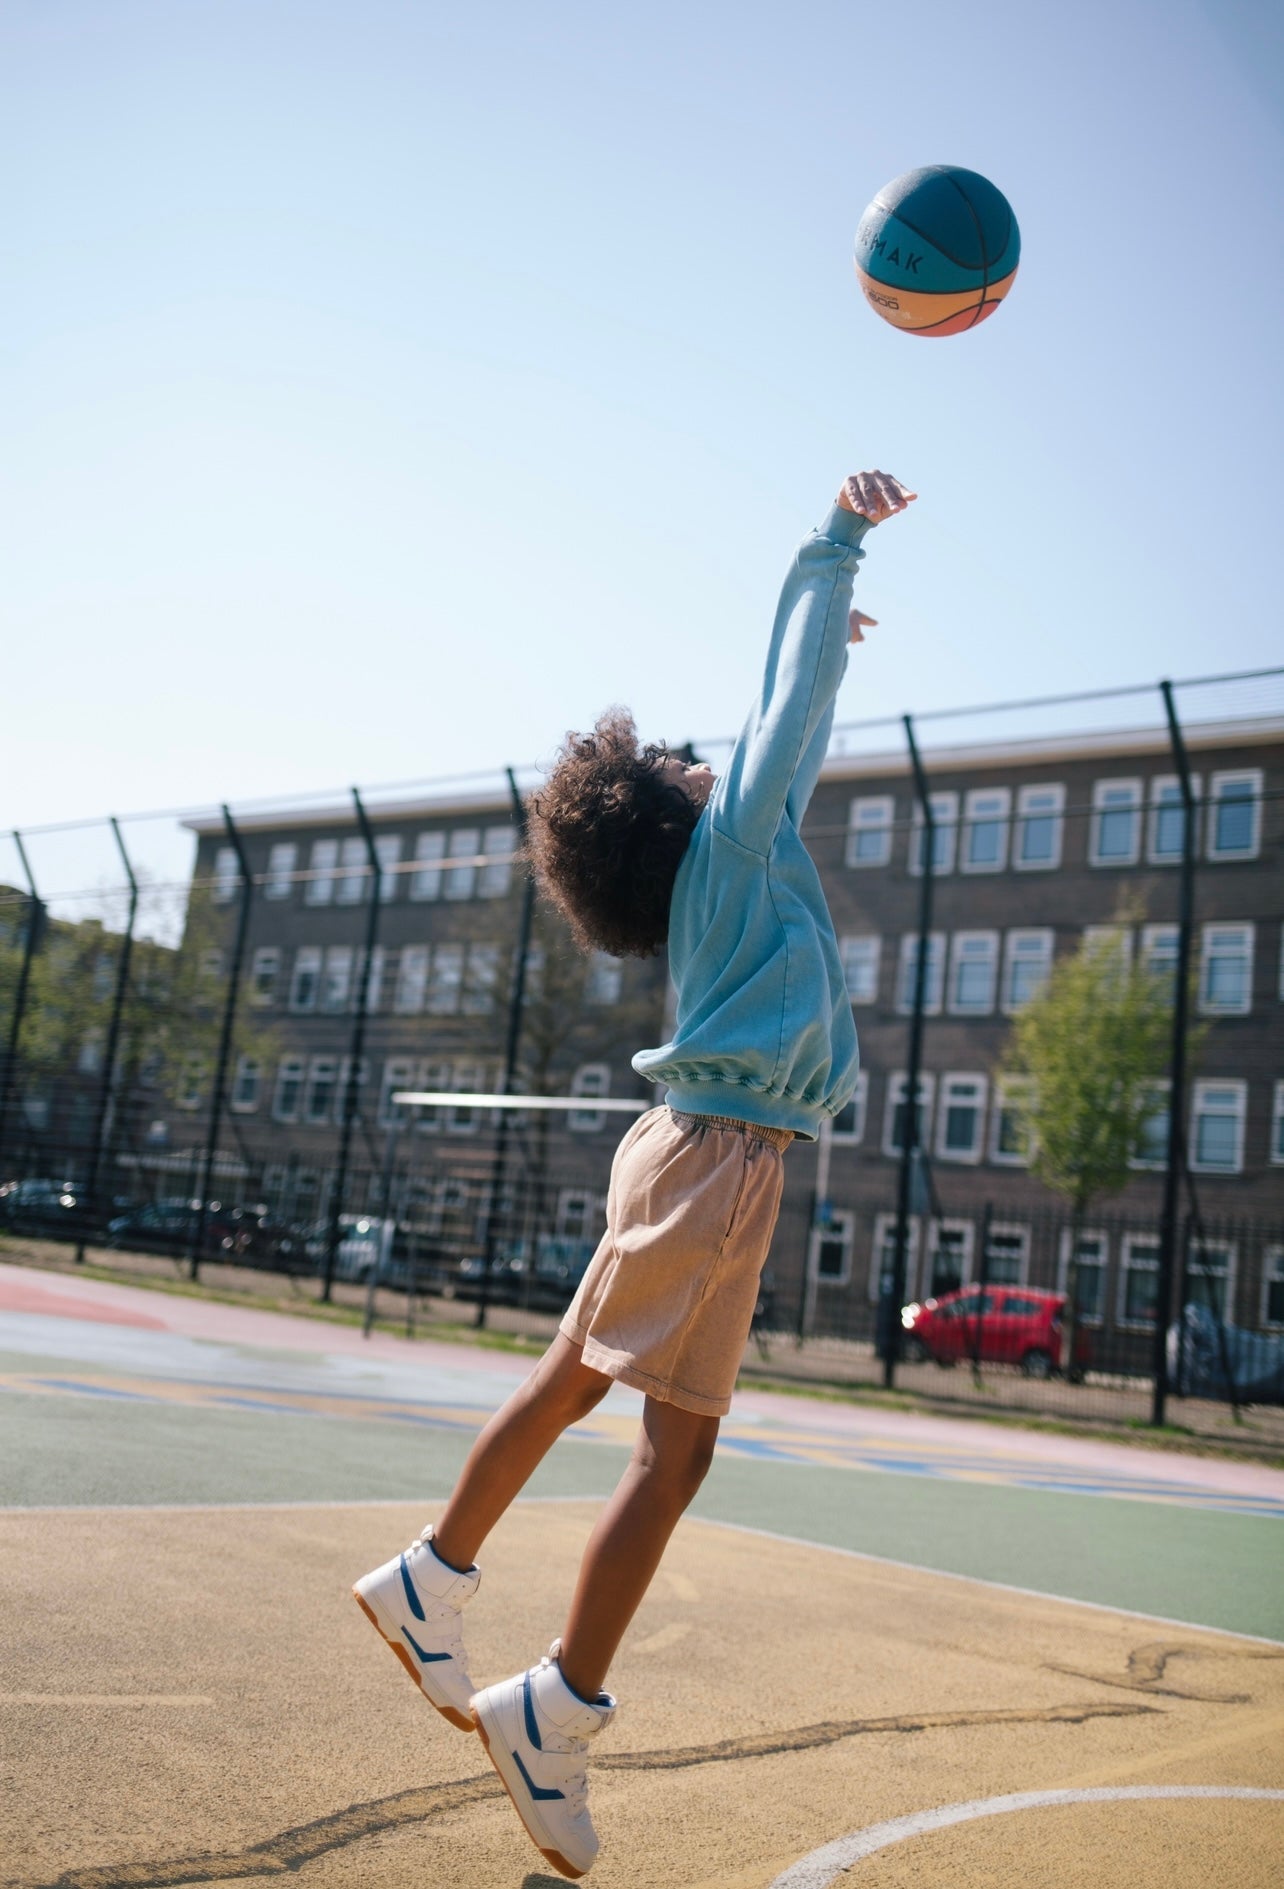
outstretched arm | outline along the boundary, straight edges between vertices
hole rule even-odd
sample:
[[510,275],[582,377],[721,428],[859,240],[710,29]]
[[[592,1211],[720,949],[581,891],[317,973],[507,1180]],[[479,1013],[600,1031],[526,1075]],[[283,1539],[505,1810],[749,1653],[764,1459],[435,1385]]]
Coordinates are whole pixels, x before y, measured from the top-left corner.
[[785,582],[776,614],[762,687],[715,794],[712,818],[722,832],[750,851],[767,854],[786,806],[794,820],[800,819],[822,765],[832,723],[834,699],[846,665],[847,643],[859,629],[849,618],[852,580],[861,557],[860,542],[870,528],[908,505],[916,495],[889,475],[874,471],[848,477],[828,518],[800,547]]

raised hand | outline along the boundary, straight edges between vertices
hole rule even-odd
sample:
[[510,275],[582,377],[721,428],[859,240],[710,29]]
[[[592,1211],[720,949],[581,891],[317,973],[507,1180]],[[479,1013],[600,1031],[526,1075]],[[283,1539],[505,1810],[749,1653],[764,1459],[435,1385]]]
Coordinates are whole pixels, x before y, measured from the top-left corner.
[[871,471],[849,475],[837,497],[838,506],[867,518],[875,525],[896,513],[904,510],[918,496],[895,478],[880,471]]

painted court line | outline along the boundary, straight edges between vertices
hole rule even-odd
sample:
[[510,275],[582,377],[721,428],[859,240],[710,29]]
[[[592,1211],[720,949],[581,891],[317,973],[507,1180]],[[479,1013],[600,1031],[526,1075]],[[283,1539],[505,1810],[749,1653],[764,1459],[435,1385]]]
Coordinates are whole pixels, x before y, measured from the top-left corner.
[[822,1846],[775,1878],[769,1889],[826,1889],[853,1864],[899,1842],[978,1819],[1064,1805],[1184,1799],[1231,1799],[1251,1801],[1284,1802],[1284,1791],[1235,1786],[1175,1785],[1161,1786],[1104,1787],[1022,1793],[954,1803],[873,1825]]

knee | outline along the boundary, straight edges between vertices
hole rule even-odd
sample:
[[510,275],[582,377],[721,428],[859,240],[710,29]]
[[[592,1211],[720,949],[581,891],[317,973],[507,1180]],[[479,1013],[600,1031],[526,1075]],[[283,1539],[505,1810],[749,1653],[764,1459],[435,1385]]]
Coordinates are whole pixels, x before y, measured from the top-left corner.
[[642,1454],[643,1465],[652,1476],[657,1476],[683,1508],[692,1500],[702,1484],[712,1463],[716,1443],[717,1429],[715,1424],[709,1431],[701,1430],[678,1439],[666,1439],[664,1446],[657,1449],[644,1447]]

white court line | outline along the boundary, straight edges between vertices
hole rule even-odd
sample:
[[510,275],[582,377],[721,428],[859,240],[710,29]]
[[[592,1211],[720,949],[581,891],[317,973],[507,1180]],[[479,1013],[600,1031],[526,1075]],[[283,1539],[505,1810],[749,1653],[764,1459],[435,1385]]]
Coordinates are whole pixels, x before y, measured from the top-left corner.
[[775,1878],[769,1889],[826,1889],[853,1864],[896,1843],[954,1825],[1013,1812],[1072,1804],[1181,1799],[1232,1799],[1256,1801],[1284,1801],[1284,1791],[1231,1786],[1176,1785],[1172,1786],[1105,1787],[1023,1793],[955,1803],[869,1826],[819,1848]]

